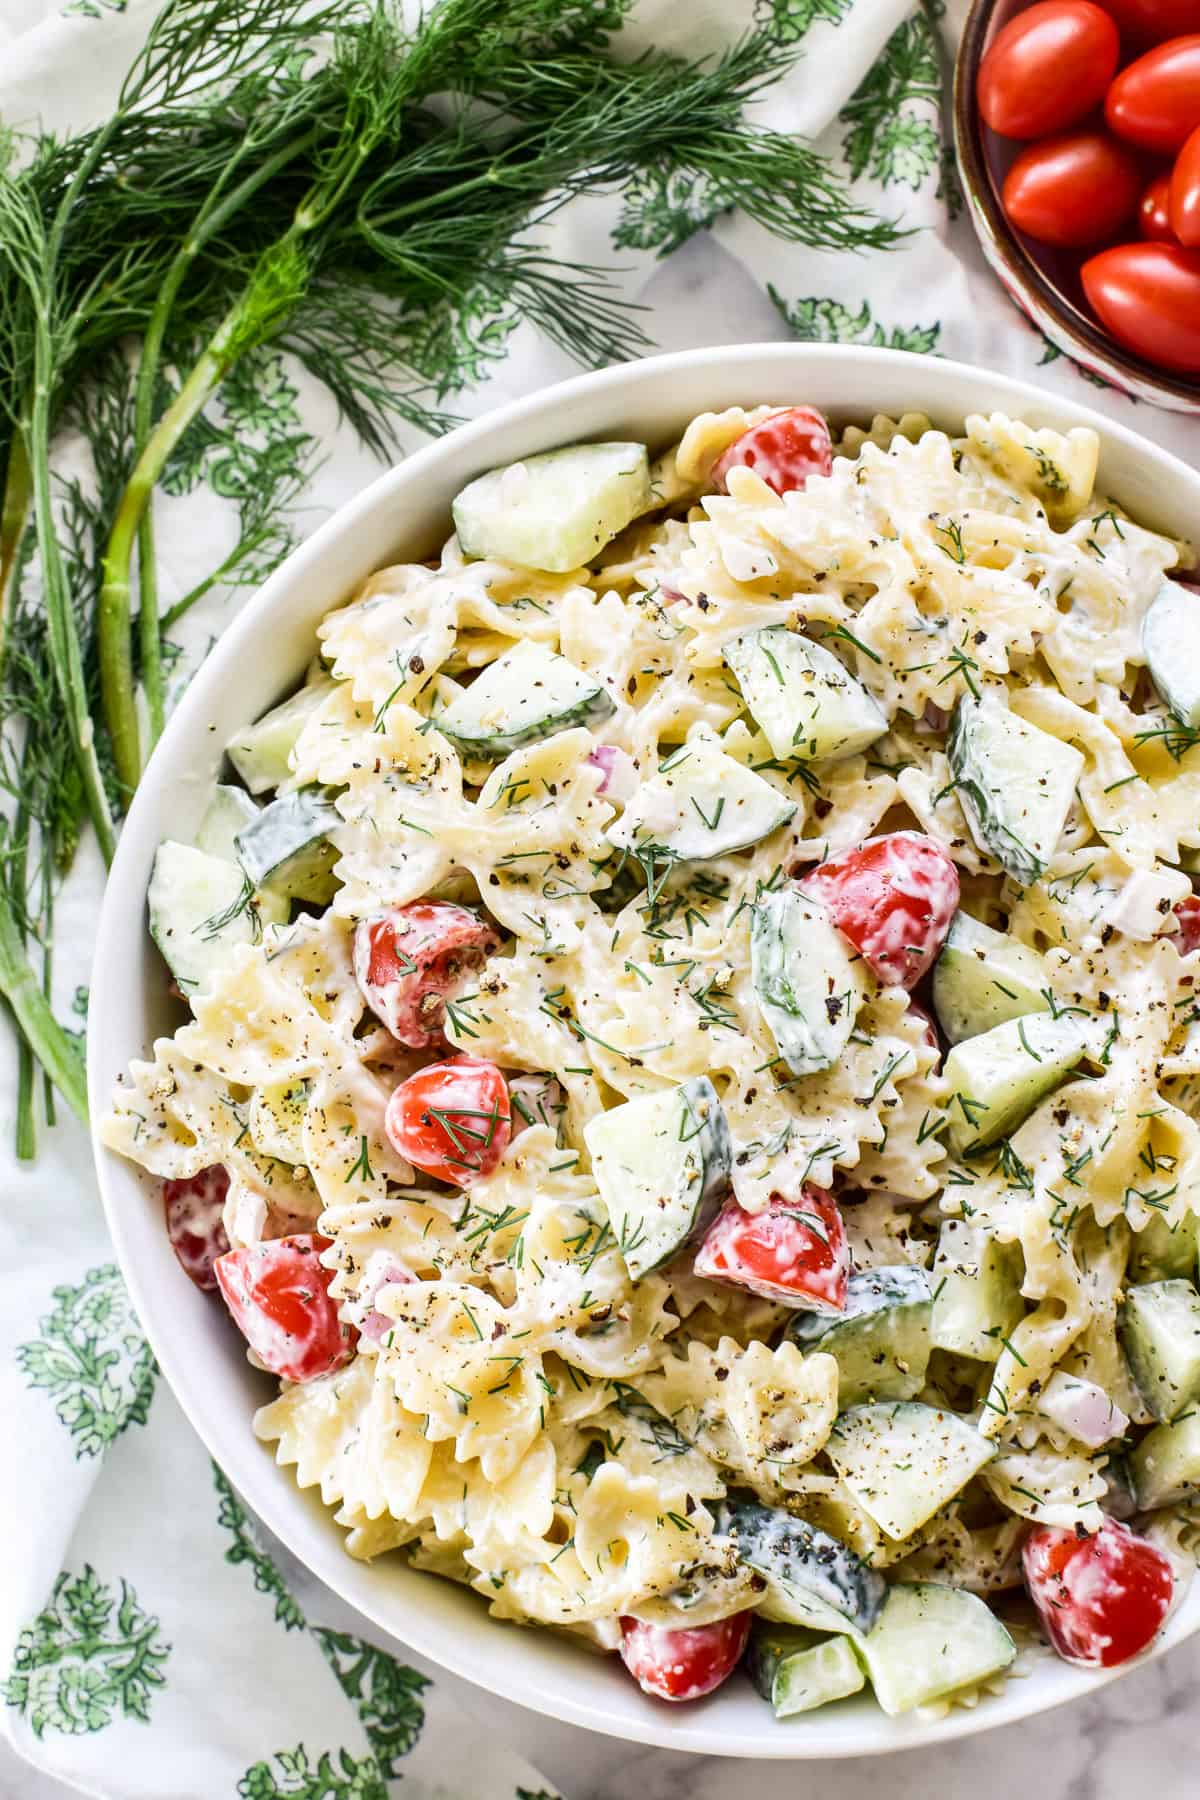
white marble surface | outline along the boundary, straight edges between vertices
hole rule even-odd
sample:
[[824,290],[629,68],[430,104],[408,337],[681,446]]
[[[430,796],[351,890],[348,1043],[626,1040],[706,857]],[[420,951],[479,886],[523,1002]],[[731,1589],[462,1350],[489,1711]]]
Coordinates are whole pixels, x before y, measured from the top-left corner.
[[[482,1724],[513,1741],[556,1782],[569,1800],[750,1800],[795,1800],[818,1787],[825,1800],[938,1800],[1129,1800],[1130,1794],[1160,1800],[1195,1800],[1200,1790],[1197,1745],[1200,1645],[1197,1641],[1084,1700],[1033,1721],[935,1749],[888,1758],[852,1760],[834,1764],[754,1763],[688,1756],[630,1746],[544,1720],[517,1707],[462,1686],[462,1700]],[[0,1800],[65,1800],[69,1790],[28,1770],[0,1739]]]

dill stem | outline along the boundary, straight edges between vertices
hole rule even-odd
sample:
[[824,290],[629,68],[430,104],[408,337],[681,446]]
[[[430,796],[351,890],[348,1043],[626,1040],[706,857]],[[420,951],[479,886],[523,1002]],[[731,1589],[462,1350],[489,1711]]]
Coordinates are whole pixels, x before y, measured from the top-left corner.
[[6,998],[31,1049],[79,1119],[86,1124],[88,1113],[84,1068],[75,1044],[57,1021],[31,968],[7,893],[0,893],[0,992]]
[[[319,134],[312,128],[290,140],[230,191],[223,192],[230,170],[226,170],[204,204],[166,274],[143,336],[135,388],[133,454],[140,460],[150,441],[154,427],[154,406],[164,344],[178,293],[203,247],[241,211],[258,192],[315,142]],[[147,703],[147,756],[161,734],[165,719],[156,556],[151,491],[145,497],[137,528],[140,672]],[[122,603],[114,565],[114,601],[116,612],[109,629],[129,631],[129,599],[128,566]],[[106,576],[110,557],[120,555],[123,545],[112,546],[115,524],[105,562]]]
[[12,436],[5,474],[3,497],[0,501],[0,667],[3,663],[9,613],[9,592],[14,580],[19,550],[27,522],[32,491],[32,481],[25,439],[23,423],[19,423]]
[[[30,823],[29,816],[30,782],[33,760],[34,723],[30,720],[22,757],[20,793],[13,820],[10,861],[6,876],[10,892],[14,889],[22,898],[22,916],[17,922],[17,930],[23,944],[25,939],[24,912],[27,881]],[[17,1109],[15,1140],[16,1155],[20,1161],[33,1161],[36,1155],[36,1121],[34,1109],[35,1073],[34,1057],[28,1041],[13,1016],[18,1055]]]
[[105,553],[97,617],[97,635],[102,699],[118,780],[129,795],[136,788],[141,772],[140,734],[133,677],[130,598],[132,552],[144,516],[165,464],[181,438],[221,382],[229,364],[228,349],[243,315],[240,298],[219,326],[176,397],[159,420],[137,460],[118,505]]
[[55,526],[50,474],[50,373],[53,363],[51,336],[46,310],[38,306],[35,340],[35,380],[31,406],[28,450],[32,473],[32,495],[41,567],[46,620],[54,672],[87,805],[106,866],[111,864],[115,850],[115,829],[96,750],[94,725],[90,715],[79,634],[67,574]]

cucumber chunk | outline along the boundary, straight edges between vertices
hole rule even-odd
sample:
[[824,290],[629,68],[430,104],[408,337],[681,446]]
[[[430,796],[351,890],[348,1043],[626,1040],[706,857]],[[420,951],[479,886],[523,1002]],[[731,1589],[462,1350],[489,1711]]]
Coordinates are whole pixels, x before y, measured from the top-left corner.
[[209,854],[237,861],[235,842],[236,835],[254,821],[261,809],[243,788],[218,783],[197,831],[196,847]]
[[982,1033],[1012,1019],[1049,1008],[1047,975],[1038,955],[1018,941],[959,910],[954,917],[933,971],[932,995],[939,1024],[951,1044]]
[[979,1225],[966,1220],[947,1219],[942,1222],[933,1269],[933,1298],[930,1329],[933,1346],[991,1364],[999,1359],[1004,1340],[1024,1315],[1025,1307],[1020,1290],[1024,1260],[1019,1246],[1003,1244]]
[[717,1509],[717,1531],[734,1539],[740,1562],[762,1577],[767,1585],[759,1604],[766,1618],[826,1631],[868,1631],[880,1613],[886,1590],[883,1578],[838,1540],[789,1512],[748,1499],[731,1501]]
[[697,734],[669,756],[654,775],[640,784],[619,819],[607,828],[606,837],[613,846],[639,856],[671,861],[706,861],[752,845],[790,821],[796,806],[764,779],[725,753],[712,734]]
[[846,1637],[822,1638],[802,1628],[755,1620],[747,1653],[747,1668],[756,1689],[772,1703],[776,1718],[795,1716],[860,1691],[866,1682],[862,1665]]
[[908,1400],[923,1388],[931,1348],[930,1327],[932,1300],[929,1278],[923,1269],[908,1264],[855,1271],[848,1279],[845,1312],[838,1316],[796,1312],[787,1323],[784,1334],[806,1352],[816,1349],[833,1354],[839,1365],[839,1405],[844,1408],[865,1400]]
[[631,1277],[636,1280],[674,1257],[708,1228],[719,1209],[729,1184],[732,1157],[730,1134],[716,1089],[704,1075],[667,1091],[640,1096],[594,1117],[584,1129],[594,1177]]
[[836,927],[823,905],[790,886],[767,894],[753,910],[751,928],[751,959],[753,984],[760,1009],[781,1056],[795,1077],[831,1067],[840,1058],[852,1032],[867,989],[863,961]]
[[1193,729],[1200,726],[1200,595],[1171,580],[1165,580],[1144,618],[1142,630],[1142,648],[1154,687],[1172,713],[1185,725]]
[[1148,1511],[1200,1497],[1200,1412],[1195,1412],[1171,1424],[1160,1424],[1151,1429],[1127,1458],[1138,1510]]
[[999,1673],[1013,1662],[1017,1650],[1007,1631],[981,1598],[964,1590],[929,1583],[897,1584],[890,1587],[887,1601],[876,1627],[857,1644],[880,1707],[890,1716],[896,1716]]
[[257,796],[280,786],[290,775],[290,754],[309,719],[331,694],[336,684],[332,679],[322,679],[309,684],[234,736],[226,745],[226,754],[250,793]]
[[573,446],[529,457],[479,477],[460,492],[451,509],[461,548],[467,557],[503,561],[546,572],[565,573],[589,563],[631,521],[654,504],[646,446],[628,441]]
[[235,863],[167,839],[158,848],[148,891],[150,931],[179,988],[189,997],[207,987],[211,979],[226,965],[231,949],[237,944],[259,942],[264,923],[287,921],[290,905],[283,895],[255,891],[241,868]]
[[332,871],[339,854],[325,834],[342,821],[331,801],[318,788],[304,788],[280,796],[258,812],[256,816],[236,837],[235,846],[239,863],[252,884],[295,899],[324,904],[331,899],[338,885]]
[[995,1454],[995,1447],[956,1414],[910,1401],[854,1407],[837,1418],[826,1449],[837,1471],[869,1516],[892,1538],[905,1539],[959,1492]]
[[1070,1017],[1032,1014],[1007,1022],[955,1045],[947,1056],[943,1071],[950,1088],[947,1103],[949,1145],[958,1153],[988,1145],[1011,1133],[1070,1073],[1086,1052],[1086,1039],[1077,1022]]
[[1140,1395],[1156,1421],[1169,1422],[1200,1396],[1200,1294],[1190,1281],[1173,1279],[1127,1288],[1118,1323],[1119,1337]]
[[865,687],[828,651],[780,624],[746,632],[722,646],[724,659],[737,678],[748,710],[766,737],[776,759],[795,758],[802,761],[837,760],[854,755],[875,741],[888,730],[887,718]]
[[947,753],[961,803],[977,844],[995,857],[1014,879],[1026,887],[1039,880],[1055,851],[1073,800],[1085,759],[1078,750],[1025,721],[992,696],[978,699],[966,694],[958,701],[947,740]]
[[1155,1215],[1134,1235],[1130,1254],[1128,1280],[1136,1285],[1174,1278],[1193,1279],[1197,1269],[1197,1218],[1190,1212],[1172,1226],[1160,1215]]
[[505,652],[479,674],[472,684],[437,715],[437,727],[464,755],[496,762],[526,745],[574,727],[592,725],[610,717],[616,706],[604,686],[543,644],[526,639]]

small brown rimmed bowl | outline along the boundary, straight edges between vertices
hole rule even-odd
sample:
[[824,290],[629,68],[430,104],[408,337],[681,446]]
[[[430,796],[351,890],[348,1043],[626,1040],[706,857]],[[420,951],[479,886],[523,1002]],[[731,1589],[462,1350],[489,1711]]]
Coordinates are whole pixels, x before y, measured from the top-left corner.
[[1122,348],[1099,326],[1086,305],[1078,275],[1079,256],[1037,244],[1018,233],[1004,216],[999,191],[1009,168],[1025,145],[1000,138],[981,119],[975,97],[980,62],[996,35],[1025,5],[1027,0],[974,0],[963,34],[955,72],[954,115],[956,153],[963,189],[984,256],[1014,302],[1057,347],[1085,369],[1126,394],[1177,412],[1200,415],[1200,379],[1162,370]]

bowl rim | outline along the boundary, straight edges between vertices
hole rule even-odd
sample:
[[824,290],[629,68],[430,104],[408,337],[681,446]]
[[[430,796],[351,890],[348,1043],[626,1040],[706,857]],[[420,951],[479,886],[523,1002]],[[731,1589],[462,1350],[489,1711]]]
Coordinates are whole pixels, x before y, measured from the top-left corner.
[[956,155],[973,222],[989,243],[1025,302],[1048,313],[1060,332],[1075,346],[1073,353],[1090,368],[1097,361],[1103,368],[1121,372],[1144,393],[1152,388],[1186,410],[1200,407],[1200,374],[1193,379],[1159,367],[1129,351],[1084,313],[1044,274],[1003,211],[984,144],[984,128],[975,97],[976,83],[989,27],[1000,0],[973,0],[960,40],[953,81],[953,118]]
[[[883,1755],[951,1741],[1035,1716],[1077,1696],[1088,1695],[1200,1630],[1200,1586],[1192,1591],[1189,1619],[1178,1612],[1145,1657],[1110,1671],[1079,1670],[1048,1657],[1038,1664],[1042,1680],[1015,1681],[998,1697],[975,1709],[956,1708],[944,1717],[886,1719],[869,1739],[792,1735],[764,1714],[761,1735],[735,1741],[706,1706],[677,1710],[642,1700],[632,1683],[619,1704],[577,1699],[565,1678],[524,1673],[522,1692],[495,1685],[500,1672],[495,1652],[477,1649],[469,1632],[434,1620],[435,1608],[405,1616],[403,1631],[381,1598],[385,1582],[378,1566],[354,1561],[344,1550],[329,1510],[306,1489],[300,1497],[324,1528],[299,1531],[294,1470],[281,1468],[246,1428],[247,1419],[212,1412],[203,1398],[203,1380],[186,1353],[188,1333],[173,1302],[156,1292],[150,1265],[143,1269],[135,1241],[134,1209],[123,1206],[119,1188],[146,1185],[141,1173],[101,1142],[98,1125],[111,1094],[111,1069],[146,1053],[146,1041],[109,1046],[108,1015],[150,953],[144,920],[147,847],[160,839],[153,827],[159,781],[190,744],[199,753],[207,709],[243,659],[243,646],[277,613],[329,549],[350,537],[356,526],[444,461],[452,466],[462,451],[502,440],[512,429],[610,391],[613,399],[657,380],[720,367],[725,384],[778,392],[816,367],[831,378],[851,366],[894,373],[919,406],[923,367],[932,386],[966,393],[931,405],[944,416],[959,418],[986,405],[1092,428],[1136,457],[1164,465],[1200,495],[1200,476],[1178,458],[1079,402],[1051,397],[1020,379],[931,356],[874,347],[771,342],[669,353],[579,375],[498,407],[417,451],[342,505],[284,560],[231,622],[193,677],[156,748],[127,818],[106,887],[95,939],[87,1063],[93,1158],[105,1213],[122,1273],[159,1366],[189,1423],[252,1510],[314,1576],[362,1615],[383,1638],[418,1652],[451,1673],[556,1720],[632,1742],[717,1756],[805,1760]],[[976,406],[966,395],[988,393]]]

